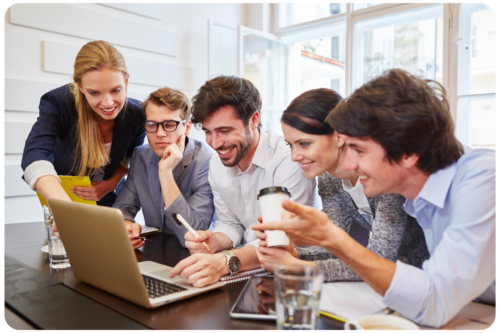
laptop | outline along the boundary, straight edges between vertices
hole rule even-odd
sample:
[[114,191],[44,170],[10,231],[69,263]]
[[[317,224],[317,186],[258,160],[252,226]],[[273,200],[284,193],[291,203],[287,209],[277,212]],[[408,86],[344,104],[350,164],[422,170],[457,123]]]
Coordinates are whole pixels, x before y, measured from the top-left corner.
[[80,280],[115,295],[147,308],[154,308],[191,297],[224,286],[223,281],[201,288],[194,287],[178,276],[172,279],[167,276],[172,268],[168,266],[149,261],[138,263],[127,232],[124,226],[123,216],[120,210],[112,208],[65,201],[54,199],[48,199],[48,203],[63,242],[75,276]]

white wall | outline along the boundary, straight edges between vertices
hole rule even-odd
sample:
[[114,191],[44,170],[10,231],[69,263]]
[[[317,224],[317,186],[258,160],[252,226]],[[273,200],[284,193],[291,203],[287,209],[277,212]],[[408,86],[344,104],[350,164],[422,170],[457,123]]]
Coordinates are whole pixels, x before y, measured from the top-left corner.
[[[90,40],[103,39],[112,42],[130,64],[131,76],[128,95],[141,99],[159,87],[163,77],[168,84],[183,91],[190,99],[207,78],[207,19],[211,19],[233,25],[257,21],[262,25],[262,16],[267,12],[261,8],[251,8],[243,4],[130,4],[110,6],[95,4],[16,4],[6,12],[5,36],[5,223],[16,223],[41,221],[43,216],[39,203],[35,195],[21,179],[22,171],[20,166],[24,141],[38,115],[37,105],[42,93],[70,82],[67,58],[75,57],[73,53]],[[146,64],[155,63],[159,70],[138,66],[138,58]],[[196,132],[191,135],[198,139],[204,140],[203,133]]]

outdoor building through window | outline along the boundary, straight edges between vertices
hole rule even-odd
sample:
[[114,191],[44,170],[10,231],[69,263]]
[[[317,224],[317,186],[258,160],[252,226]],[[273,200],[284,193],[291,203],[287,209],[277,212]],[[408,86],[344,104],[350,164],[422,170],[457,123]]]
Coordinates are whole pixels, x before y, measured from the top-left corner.
[[346,3],[311,3],[307,2],[305,3],[287,3],[279,4],[279,26],[284,27],[302,23],[319,19],[346,12]]
[[421,77],[439,82],[446,89],[456,127],[456,136],[463,143],[474,148],[486,148],[495,149],[496,88],[496,40],[495,17],[493,10],[481,3],[441,4],[395,3],[281,3],[273,5],[274,16],[270,22],[274,24],[273,34],[244,27],[213,26],[209,50],[209,72],[235,73],[250,80],[259,88],[263,99],[262,118],[263,129],[281,132],[280,119],[282,112],[294,98],[306,91],[319,88],[331,88],[346,98],[360,86],[393,68],[399,68]]

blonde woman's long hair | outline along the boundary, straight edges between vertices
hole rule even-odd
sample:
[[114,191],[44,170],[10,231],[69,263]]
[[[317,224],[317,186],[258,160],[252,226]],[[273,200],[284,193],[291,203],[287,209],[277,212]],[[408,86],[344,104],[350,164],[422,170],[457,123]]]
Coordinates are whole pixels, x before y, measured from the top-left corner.
[[[78,84],[81,83],[82,76],[87,72],[93,70],[101,70],[106,68],[115,71],[122,72],[125,79],[128,73],[123,56],[118,50],[109,43],[104,41],[93,41],[84,45],[78,53],[74,65],[73,83],[71,85],[71,92],[73,96],[78,116],[77,123],[77,129],[75,133],[76,148],[73,169],[78,177],[82,177],[89,174],[93,175],[101,166],[109,163],[110,159],[104,148],[97,122],[94,117],[94,112],[88,103],[86,97],[80,90]],[[126,109],[126,101],[123,108]]]

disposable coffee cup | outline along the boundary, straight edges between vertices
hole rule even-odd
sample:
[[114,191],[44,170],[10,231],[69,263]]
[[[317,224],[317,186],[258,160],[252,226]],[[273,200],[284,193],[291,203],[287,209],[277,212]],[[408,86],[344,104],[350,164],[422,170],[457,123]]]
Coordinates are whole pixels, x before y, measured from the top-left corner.
[[[278,221],[281,221],[281,214],[286,211],[282,207],[282,201],[291,197],[291,195],[286,187],[268,187],[260,190],[257,199],[259,202],[263,223]],[[285,247],[290,245],[290,241],[285,232],[280,230],[268,230],[264,232],[267,234],[267,239],[268,247]]]

